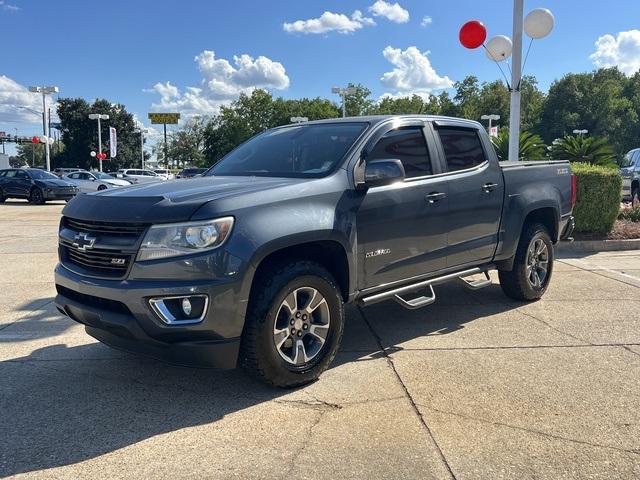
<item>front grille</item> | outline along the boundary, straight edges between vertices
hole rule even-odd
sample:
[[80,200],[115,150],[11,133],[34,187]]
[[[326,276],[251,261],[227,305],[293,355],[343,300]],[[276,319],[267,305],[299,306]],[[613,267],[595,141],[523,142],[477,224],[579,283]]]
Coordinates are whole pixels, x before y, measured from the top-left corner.
[[148,226],[147,224],[141,223],[119,223],[88,221],[73,219],[68,217],[64,217],[63,222],[63,226],[73,231],[96,234],[105,234],[113,236],[119,236],[138,237],[142,235]]
[[63,261],[78,265],[84,269],[112,277],[121,277],[125,275],[130,265],[133,255],[119,251],[102,249],[80,250],[65,241],[61,242],[62,257]]
[[[61,261],[66,267],[83,275],[113,278],[121,278],[125,277],[135,257],[141,238],[149,225],[141,223],[121,223],[89,221],[63,217],[60,238],[60,255]],[[82,244],[84,249],[78,246],[78,233],[85,238],[90,237],[94,238],[94,243],[89,246]]]
[[124,304],[117,301],[80,293],[60,285],[56,284],[57,293],[81,304],[96,307],[105,310],[124,315],[128,315],[131,316],[132,314],[128,307]]

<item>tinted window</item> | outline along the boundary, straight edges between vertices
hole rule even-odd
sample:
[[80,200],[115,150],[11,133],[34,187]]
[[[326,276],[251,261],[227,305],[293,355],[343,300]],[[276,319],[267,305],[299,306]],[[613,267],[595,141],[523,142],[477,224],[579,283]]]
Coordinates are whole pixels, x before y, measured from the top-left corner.
[[0,170],[0,177],[1,177],[5,176],[6,170]]
[[431,163],[425,139],[421,127],[403,127],[386,133],[376,144],[367,157],[368,160],[383,159],[399,159],[403,164],[407,178],[423,176],[432,174]]
[[484,151],[477,133],[475,130],[448,128],[439,128],[438,130],[444,151],[449,171],[453,171],[462,170],[474,167],[485,162],[485,158]]
[[5,176],[8,177],[15,177],[17,171],[15,170],[7,170]]
[[232,151],[209,171],[207,175],[232,175],[315,178],[324,176],[336,168],[352,145],[366,128],[366,123],[345,123],[306,124],[280,128],[267,131],[249,140]]
[[71,179],[78,179],[80,175],[79,173],[73,173],[68,175],[68,177]]
[[28,176],[26,172],[21,170],[19,170],[15,172],[15,178],[22,178],[20,179],[28,178]]

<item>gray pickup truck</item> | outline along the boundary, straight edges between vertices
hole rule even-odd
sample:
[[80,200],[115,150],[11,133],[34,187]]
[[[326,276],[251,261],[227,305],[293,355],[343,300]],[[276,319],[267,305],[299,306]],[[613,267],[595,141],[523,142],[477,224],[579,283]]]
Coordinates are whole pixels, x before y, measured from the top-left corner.
[[135,186],[78,196],[64,208],[59,230],[59,264],[55,270],[58,310],[85,326],[87,333],[110,346],[153,356],[175,364],[233,368],[239,363],[271,385],[290,387],[312,382],[329,366],[339,347],[344,325],[344,304],[353,302],[366,306],[390,299],[411,310],[434,302],[434,284],[460,279],[475,290],[489,284],[487,271],[497,269],[504,294],[524,302],[540,298],[548,287],[553,267],[555,243],[572,233],[575,179],[567,162],[499,163],[487,134],[478,122],[433,116],[380,116],[325,120],[281,127],[260,133],[231,152],[200,178]]

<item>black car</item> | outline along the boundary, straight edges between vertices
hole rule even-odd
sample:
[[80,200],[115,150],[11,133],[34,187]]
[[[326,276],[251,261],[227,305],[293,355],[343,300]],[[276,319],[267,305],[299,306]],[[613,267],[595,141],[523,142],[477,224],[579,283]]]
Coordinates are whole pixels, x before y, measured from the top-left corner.
[[176,178],[191,178],[199,176],[208,170],[205,168],[185,168],[178,174],[177,174]]
[[0,202],[4,202],[6,198],[21,198],[28,199],[31,204],[43,204],[49,200],[69,200],[75,196],[78,192],[77,187],[71,183],[60,179],[54,174],[44,170],[32,168],[26,169],[10,169],[0,170]]

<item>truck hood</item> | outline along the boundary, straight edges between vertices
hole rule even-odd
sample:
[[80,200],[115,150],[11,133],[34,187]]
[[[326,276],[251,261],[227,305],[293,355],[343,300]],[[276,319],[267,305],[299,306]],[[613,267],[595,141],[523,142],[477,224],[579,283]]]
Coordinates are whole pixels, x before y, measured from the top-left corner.
[[215,200],[287,186],[304,180],[298,179],[230,176],[226,177],[209,176],[199,178],[144,184],[87,194],[79,195],[67,204],[62,213],[67,216],[83,220],[118,222],[169,223],[188,220],[202,205]]

